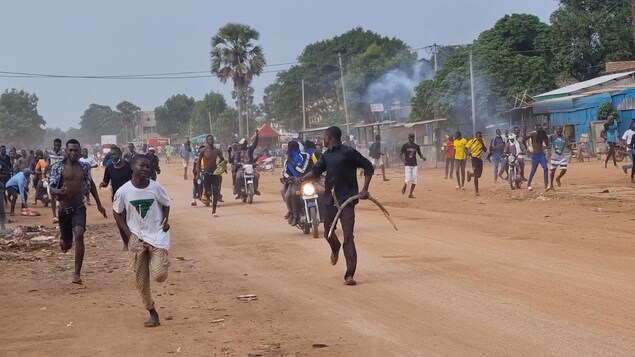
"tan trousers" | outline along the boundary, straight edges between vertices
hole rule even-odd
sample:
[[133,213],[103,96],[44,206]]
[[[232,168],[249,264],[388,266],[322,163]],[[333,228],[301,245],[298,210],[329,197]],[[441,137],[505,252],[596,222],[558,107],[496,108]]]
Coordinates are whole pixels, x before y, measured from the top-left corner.
[[141,240],[133,234],[130,238],[129,245],[129,249],[132,265],[135,275],[135,284],[141,296],[144,307],[148,310],[154,309],[154,302],[151,295],[150,280],[152,273],[152,278],[157,282],[162,282],[166,280],[168,275],[168,268],[170,264],[167,250],[153,247],[153,246]]

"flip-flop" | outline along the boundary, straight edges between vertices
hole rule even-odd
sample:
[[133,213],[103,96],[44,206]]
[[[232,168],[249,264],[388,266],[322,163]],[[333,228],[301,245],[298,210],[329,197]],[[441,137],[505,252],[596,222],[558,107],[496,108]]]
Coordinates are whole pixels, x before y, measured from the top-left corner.
[[144,323],[144,327],[152,328],[153,327],[157,327],[161,325],[159,321],[147,321]]

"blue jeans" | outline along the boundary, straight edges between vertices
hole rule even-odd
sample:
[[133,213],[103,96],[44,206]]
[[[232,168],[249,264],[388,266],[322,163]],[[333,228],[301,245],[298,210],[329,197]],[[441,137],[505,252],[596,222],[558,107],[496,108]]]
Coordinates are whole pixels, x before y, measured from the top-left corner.
[[494,169],[494,180],[497,181],[499,173],[500,173],[499,166],[501,166],[501,170],[503,165],[502,166],[501,153],[499,152],[493,152],[491,157],[493,161]]
[[544,183],[546,188],[548,185],[548,175],[547,162],[545,153],[538,153],[537,155],[535,152],[532,156],[532,166],[529,178],[528,179],[528,186],[531,186],[532,180],[539,164],[542,167],[544,172]]

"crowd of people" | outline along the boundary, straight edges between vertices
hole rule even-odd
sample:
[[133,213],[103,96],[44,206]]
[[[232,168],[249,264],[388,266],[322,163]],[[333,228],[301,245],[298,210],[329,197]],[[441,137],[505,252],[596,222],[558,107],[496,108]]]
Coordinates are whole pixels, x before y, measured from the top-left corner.
[[[9,214],[14,216],[18,198],[21,204],[21,214],[27,216],[35,214],[28,204],[29,190],[34,189],[34,203],[45,198],[37,192],[47,192],[50,201],[54,223],[58,223],[60,232],[59,247],[63,253],[75,247],[73,283],[82,285],[81,272],[84,255],[84,236],[86,228],[86,210],[91,204],[90,195],[101,215],[108,217],[96,189],[110,186],[113,213],[125,250],[130,252],[135,275],[135,284],[150,315],[144,326],[160,326],[160,320],[150,291],[150,280],[164,281],[168,276],[170,237],[170,198],[157,179],[161,172],[158,149],[144,144],[138,151],[133,143],[124,150],[113,145],[100,163],[105,167],[102,181],[96,186],[92,170],[100,165],[76,139],[68,140],[63,148],[61,139],[54,139],[52,150],[15,150],[0,146],[0,195],[3,199],[0,209],[0,228],[4,231],[6,221],[5,204],[10,207]],[[349,198],[367,199],[370,182],[376,169],[380,169],[383,180],[387,181],[384,162],[385,152],[378,134],[368,151],[369,160],[347,142],[343,142],[341,129],[330,126],[319,141],[292,140],[287,144],[286,159],[283,165],[281,195],[287,211],[285,217],[290,225],[298,225],[300,217],[299,187],[307,181],[319,186],[320,217],[331,252],[331,264],[336,265],[341,247],[346,260],[345,285],[355,285],[357,254],[354,242],[355,203],[340,207]],[[445,179],[456,177],[457,189],[465,190],[465,181],[474,183],[475,193],[479,195],[479,181],[483,174],[483,159],[493,162],[493,181],[507,180],[509,156],[517,157],[520,163],[520,175],[531,191],[535,174],[542,168],[544,188],[548,191],[560,186],[568,168],[568,159],[572,142],[559,126],[549,135],[541,125],[536,125],[535,131],[527,134],[515,126],[511,132],[496,130],[496,135],[486,144],[480,131],[468,141],[460,132],[445,137],[442,150],[445,158]],[[254,155],[260,137],[257,131],[252,143],[243,138],[222,150],[211,135],[195,150],[189,140],[178,149],[186,181],[192,161],[193,207],[199,201],[212,206],[212,217],[218,217],[218,203],[223,201],[221,189],[224,174],[231,172],[233,192],[239,199],[243,183],[243,166],[257,164]],[[413,199],[418,179],[418,160],[426,160],[413,134],[409,134],[399,156],[404,165],[404,183],[400,192]],[[631,121],[630,129],[620,135],[612,117],[605,125],[607,148],[606,167],[611,157],[617,167],[614,151],[620,137],[632,161],[622,167],[626,174],[630,168],[632,183],[635,177],[632,160],[635,147],[635,120]],[[328,233],[338,213],[344,241]],[[363,188],[358,187],[357,173],[361,169],[364,177]],[[259,196],[257,171],[254,180],[254,193]],[[525,180],[525,161],[531,163],[528,176]],[[472,169],[465,171],[468,157]]]
[[[496,133],[487,146],[484,141],[481,132],[477,132],[475,137],[469,140],[465,139],[460,132],[456,132],[453,137],[446,135],[444,140],[442,149],[445,160],[445,179],[456,177],[457,189],[465,189],[465,177],[469,182],[474,179],[475,193],[478,194],[478,182],[483,171],[483,162],[484,158],[493,164],[493,171],[492,175],[495,183],[499,179],[508,180],[508,168],[507,156],[514,155],[519,161],[522,180],[527,182],[527,190],[533,190],[534,178],[541,168],[544,190],[549,191],[561,186],[563,177],[568,169],[568,160],[571,155],[571,148],[575,141],[564,134],[563,126],[557,126],[552,134],[548,134],[539,123],[532,132],[523,134],[519,127],[513,127],[511,134],[507,129],[503,135],[500,129],[496,129]],[[635,173],[633,169],[633,152],[635,145],[633,138],[635,131],[635,119],[631,123],[630,128],[620,137],[614,117],[609,117],[604,125],[606,150],[605,168],[612,157],[614,166],[618,166],[615,157],[615,148],[620,144],[625,146],[631,162],[621,166],[625,174],[631,169],[631,182],[635,183]],[[471,161],[472,171],[465,172],[466,163],[468,156]],[[525,162],[531,162],[528,178],[525,178]],[[412,175],[406,170],[406,184]]]

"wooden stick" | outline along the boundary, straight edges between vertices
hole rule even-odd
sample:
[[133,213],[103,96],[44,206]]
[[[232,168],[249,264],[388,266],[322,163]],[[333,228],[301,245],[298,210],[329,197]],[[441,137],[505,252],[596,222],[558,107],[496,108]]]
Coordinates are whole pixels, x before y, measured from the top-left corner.
[[[350,203],[361,198],[360,193],[351,197],[345,201],[342,205],[338,205],[338,210],[334,219],[331,225],[328,236],[327,237],[327,241],[331,237],[335,229],[338,220],[340,216],[343,209]],[[396,232],[398,230],[396,225],[390,216],[389,212],[385,208],[380,202],[373,197],[369,195],[368,199],[377,205],[381,210],[392,225]],[[335,203],[337,203],[337,199],[333,195]]]

